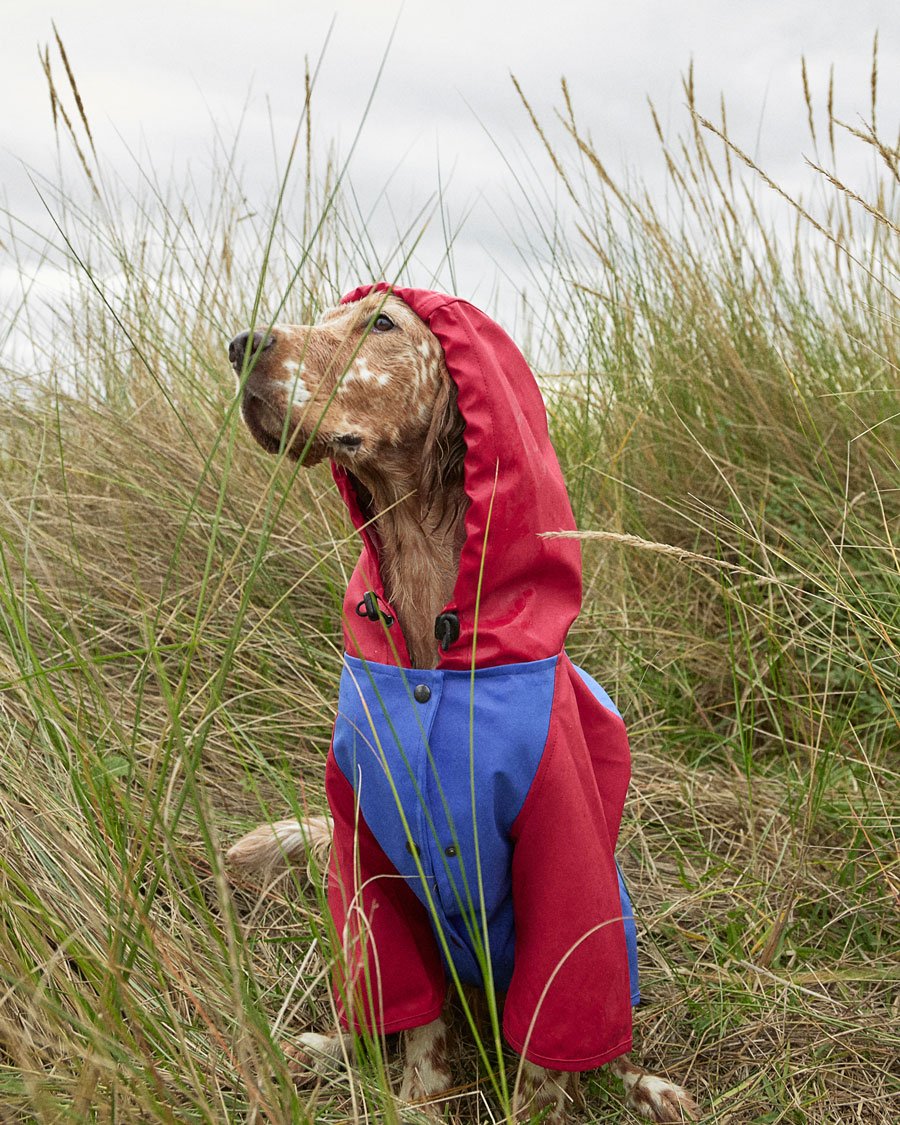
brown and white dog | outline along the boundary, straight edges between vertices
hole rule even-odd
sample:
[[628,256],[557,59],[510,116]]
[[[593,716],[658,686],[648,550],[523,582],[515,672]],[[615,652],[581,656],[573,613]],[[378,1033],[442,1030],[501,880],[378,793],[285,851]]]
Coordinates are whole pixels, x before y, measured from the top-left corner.
[[[466,537],[467,496],[464,487],[465,425],[440,341],[407,303],[383,289],[328,311],[312,326],[275,325],[268,333],[241,333],[229,345],[229,357],[241,382],[241,414],[253,437],[264,449],[310,465],[327,458],[350,475],[377,532],[384,595],[398,619],[412,669],[436,667],[435,620],[452,596]],[[322,860],[331,844],[332,823],[327,816],[302,821],[288,820],[260,827],[237,842],[227,854],[231,864],[246,870],[270,870],[315,851]],[[405,1059],[400,1098],[410,1102],[433,1102],[450,1089],[446,1021],[441,1017],[404,1033]],[[633,1064],[626,1053],[605,1064],[624,1081],[627,1106],[651,1122],[697,1121],[699,1110],[686,1090]],[[568,1120],[568,1108],[577,1102],[579,1072],[547,1069],[523,1059],[512,1104],[518,1121],[545,1110],[544,1121],[558,1125]],[[352,1035],[340,1031],[300,1035],[301,1048],[292,1050],[294,1062],[314,1069],[318,1060],[352,1055]]]

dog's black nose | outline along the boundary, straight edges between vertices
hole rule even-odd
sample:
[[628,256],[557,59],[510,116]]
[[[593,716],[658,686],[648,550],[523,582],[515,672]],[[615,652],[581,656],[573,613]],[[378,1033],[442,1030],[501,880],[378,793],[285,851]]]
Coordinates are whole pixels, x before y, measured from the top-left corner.
[[[248,342],[250,338],[250,332],[245,330],[233,338],[229,344],[228,349],[229,360],[234,368],[239,371],[242,367]],[[271,333],[264,337],[263,333],[257,331],[253,333],[252,348],[254,352],[271,347],[275,342],[275,336]]]
[[356,450],[362,445],[362,437],[352,434],[342,434],[336,436],[335,441],[341,447],[348,450]]

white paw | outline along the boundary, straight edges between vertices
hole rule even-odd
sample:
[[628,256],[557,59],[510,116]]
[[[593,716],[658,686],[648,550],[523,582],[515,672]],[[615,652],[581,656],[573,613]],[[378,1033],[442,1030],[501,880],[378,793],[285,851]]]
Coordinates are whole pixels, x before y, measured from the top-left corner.
[[625,1104],[636,1113],[651,1121],[668,1125],[672,1123],[691,1122],[699,1120],[699,1108],[689,1093],[682,1087],[665,1079],[645,1073],[629,1088]]
[[352,1049],[352,1037],[338,1034],[325,1034],[313,1032],[305,1032],[298,1036],[296,1042],[283,1044],[283,1051],[293,1078],[298,1082],[310,1082],[323,1075],[333,1074],[336,1066],[340,1064]]

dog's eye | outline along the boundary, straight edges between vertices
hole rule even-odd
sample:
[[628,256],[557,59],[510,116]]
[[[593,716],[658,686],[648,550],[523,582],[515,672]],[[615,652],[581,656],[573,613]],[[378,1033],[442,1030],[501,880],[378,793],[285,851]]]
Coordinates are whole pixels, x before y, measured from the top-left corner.
[[394,323],[387,315],[382,313],[376,316],[370,323],[370,331],[377,333],[385,333],[396,327]]

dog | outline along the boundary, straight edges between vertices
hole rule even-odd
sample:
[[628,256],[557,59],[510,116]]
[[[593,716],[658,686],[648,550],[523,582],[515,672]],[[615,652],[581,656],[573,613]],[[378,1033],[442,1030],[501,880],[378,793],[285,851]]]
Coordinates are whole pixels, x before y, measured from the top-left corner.
[[309,466],[326,459],[364,545],[344,601],[345,661],[325,785],[332,816],[264,825],[237,842],[227,854],[232,866],[259,870],[330,849],[327,899],[341,947],[333,977],[342,1031],[304,1034],[293,1061],[305,1066],[352,1051],[353,1030],[405,1033],[401,1100],[433,1105],[451,1087],[445,1006],[449,986],[483,986],[504,997],[503,1035],[522,1059],[512,1107],[518,1121],[542,1111],[550,1125],[563,1125],[577,1100],[579,1073],[605,1064],[624,1081],[627,1106],[652,1122],[697,1121],[699,1108],[683,1087],[649,1074],[630,1060],[632,1006],[638,999],[635,926],[628,897],[613,856],[631,766],[624,724],[610,697],[564,654],[565,636],[582,603],[578,541],[541,535],[575,527],[537,383],[517,347],[496,323],[466,302],[441,294],[380,284],[355,290],[311,326],[274,325],[267,333],[241,333],[230,342],[228,356],[240,380],[241,416],[263,449]]

